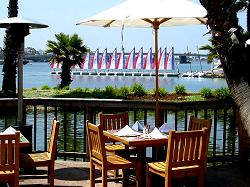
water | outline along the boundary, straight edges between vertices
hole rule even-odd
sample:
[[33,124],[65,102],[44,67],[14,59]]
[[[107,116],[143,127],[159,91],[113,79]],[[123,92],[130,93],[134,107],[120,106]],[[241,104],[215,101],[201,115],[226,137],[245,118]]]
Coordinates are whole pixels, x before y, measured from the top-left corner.
[[[72,89],[77,87],[86,88],[98,88],[102,89],[109,85],[115,87],[127,86],[131,86],[135,83],[139,83],[143,84],[146,89],[151,89],[155,88],[155,77],[142,77],[134,76],[136,77],[128,76],[93,76],[79,75],[75,75],[71,77],[73,80],[70,86]],[[175,86],[181,84],[185,86],[188,91],[192,92],[196,92],[205,87],[215,89],[223,87],[227,87],[225,79],[219,78],[193,78],[171,77],[159,77],[159,87],[165,88],[168,92],[172,92]],[[51,75],[50,73],[51,69],[48,63],[37,63],[33,62],[31,66],[28,64],[24,66],[24,88],[31,88],[35,87],[38,88],[44,85],[49,85],[47,86],[53,87],[57,86],[60,82],[60,75]],[[37,146],[38,150],[42,150],[44,146],[43,141],[44,131],[43,133],[44,115],[41,110],[37,115],[38,129]],[[184,73],[191,70],[194,71],[201,71],[200,62],[195,62],[191,64],[180,64],[179,69],[180,73]],[[83,114],[78,113],[77,130],[77,136],[79,142],[83,137],[83,125],[84,123]],[[68,120],[67,124],[71,130],[68,131],[68,137],[73,137],[74,132],[72,132],[73,126],[73,118],[71,115],[72,120]],[[148,114],[148,122],[152,128],[154,121],[154,114]],[[168,123],[174,125],[174,114],[168,114]],[[205,71],[210,70],[211,67],[210,64],[202,63],[202,70]],[[63,133],[59,137],[59,142],[58,146],[62,151],[63,147]],[[32,124],[33,114],[28,112],[27,123]],[[0,119],[0,130],[3,130],[4,126],[4,123],[2,119]],[[68,151],[72,150],[71,140],[67,144]],[[222,121],[218,121],[218,129],[220,130],[223,126]],[[54,114],[48,111],[48,116],[52,119]],[[9,119],[8,123],[13,124],[15,120],[14,116],[12,120]],[[2,80],[3,76],[0,73],[0,86],[2,86]],[[219,145],[221,146],[222,138],[218,136]],[[58,119],[63,119],[63,114],[59,113]],[[179,119],[180,124],[184,124],[183,118]],[[143,120],[143,116],[138,116],[138,120]],[[130,118],[133,119],[133,114],[130,114]],[[0,65],[0,69],[2,72],[2,65]],[[80,147],[80,142],[76,145]],[[210,140],[213,139],[211,135]],[[219,134],[222,135],[221,131]]]
[[[131,86],[135,83],[139,83],[143,84],[146,89],[151,89],[155,88],[155,77],[142,77],[134,76],[136,77],[128,76],[96,76],[76,75],[72,75],[72,82],[70,86],[73,89],[77,87],[86,88],[98,88],[102,89],[108,86],[118,87],[127,86]],[[60,82],[60,75],[51,75],[50,73],[51,69],[48,63],[33,62],[32,65],[28,64],[24,66],[24,88],[31,88],[35,87],[38,88],[42,86],[47,85],[53,87],[57,86]],[[199,91],[201,88],[205,87],[215,89],[223,87],[227,87],[225,79],[219,78],[212,78],[214,79],[206,78],[193,78],[171,77],[159,77],[159,87],[165,88],[168,92],[172,92],[175,86],[181,84],[185,86],[188,91],[193,92]],[[194,71],[201,71],[201,67],[199,62],[194,62],[190,64],[179,64],[180,73],[184,73],[191,70]],[[205,71],[210,70],[211,65],[206,63],[202,63],[202,70]],[[2,80],[3,76],[0,74],[0,86],[2,86]],[[0,65],[0,71],[2,71],[2,65]]]

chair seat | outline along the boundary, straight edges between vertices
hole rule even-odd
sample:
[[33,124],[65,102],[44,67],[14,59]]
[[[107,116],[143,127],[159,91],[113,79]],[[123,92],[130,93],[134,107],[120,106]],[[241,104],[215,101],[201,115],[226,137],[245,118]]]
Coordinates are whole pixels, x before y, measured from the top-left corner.
[[20,155],[20,166],[23,167],[29,167],[40,166],[47,165],[47,163],[51,161],[50,156],[48,152],[41,152],[43,153],[38,153],[24,154],[24,153]]
[[119,166],[119,168],[123,169],[121,168],[123,165],[127,165],[126,166],[131,164],[132,166],[132,162],[124,158],[117,155],[107,155],[107,160],[108,164],[113,165]]
[[[158,171],[159,172],[165,173],[166,166],[166,162],[154,162],[152,163],[148,163],[149,168],[151,168]],[[176,167],[172,168],[172,171],[176,171],[180,172],[178,171],[183,170],[189,169],[187,170],[193,169],[197,169],[200,167],[197,165],[191,165],[193,166],[188,166]]]
[[123,144],[106,144],[105,147],[106,150],[110,152],[118,151],[123,150],[125,150],[125,145]]
[[0,171],[0,177],[4,177],[3,176],[5,177],[5,175],[9,175],[14,174],[12,175],[16,174],[14,172],[14,170],[12,171],[4,171],[6,172]]

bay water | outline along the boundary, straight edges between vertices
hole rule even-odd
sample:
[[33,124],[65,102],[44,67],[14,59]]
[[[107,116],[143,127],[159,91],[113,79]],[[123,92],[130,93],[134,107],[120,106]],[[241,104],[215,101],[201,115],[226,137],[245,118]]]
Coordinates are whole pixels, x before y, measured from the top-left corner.
[[[138,76],[103,76],[89,75],[91,76],[83,75],[73,75],[71,80],[73,80],[69,88],[73,89],[78,87],[85,88],[98,88],[103,89],[107,86],[120,87],[125,86],[129,87],[136,83],[140,83],[147,89],[151,89],[155,88],[155,77],[146,76],[142,77]],[[57,86],[60,82],[60,75],[53,75],[49,73],[53,70],[50,67],[48,62],[32,62],[24,66],[23,76],[24,80],[23,83],[25,88],[38,88],[47,85],[51,87]],[[227,84],[224,78],[190,78],[184,77],[178,76],[180,77],[159,77],[159,87],[165,88],[169,92],[173,92],[175,85],[184,85],[188,92],[197,92],[203,87],[214,89],[225,87],[227,87]],[[190,64],[179,64],[178,67],[181,74],[182,74],[188,71],[207,71],[211,69],[211,65],[206,63],[193,62]],[[37,115],[37,121],[38,125],[37,130],[39,131],[37,134],[37,149],[42,150],[44,145],[42,140],[44,136],[43,128],[44,120],[44,114],[40,111]],[[83,126],[85,119],[83,119],[83,113],[79,112],[78,116],[77,125],[77,139],[80,145],[80,142],[83,137]],[[72,127],[68,132],[69,137],[73,137],[73,120],[73,116],[69,116],[72,120],[68,120],[68,127]],[[168,114],[168,124],[174,124],[174,114]],[[33,114],[27,113],[27,123],[32,124],[33,122]],[[218,124],[218,130],[222,133],[223,124],[222,119],[219,119]],[[154,117],[153,113],[148,115],[148,121],[154,123]],[[59,138],[59,143],[57,148],[62,149],[63,144],[62,139],[64,138]],[[4,127],[4,123],[3,119],[0,119],[0,131],[2,131]],[[2,79],[4,75],[0,74],[0,85],[2,88]],[[58,119],[63,119],[63,114],[58,113]],[[49,118],[53,118],[53,112],[48,112]],[[182,118],[178,119],[179,123],[185,124]],[[68,152],[72,146],[69,142],[68,148]],[[138,117],[139,120],[143,120],[143,115]],[[133,119],[133,113],[131,113],[129,118]],[[2,65],[0,65],[0,71],[2,71]],[[221,140],[221,136],[217,136],[220,138],[220,142]]]

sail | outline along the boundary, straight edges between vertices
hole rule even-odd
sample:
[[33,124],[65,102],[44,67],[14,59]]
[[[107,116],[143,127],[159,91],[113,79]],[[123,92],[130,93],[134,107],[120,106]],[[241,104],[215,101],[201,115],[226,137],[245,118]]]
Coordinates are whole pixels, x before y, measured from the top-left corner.
[[91,69],[98,69],[99,54],[99,50],[98,47],[94,54],[91,61],[90,68]]
[[165,60],[167,55],[166,52],[167,54],[166,49],[165,47],[164,49],[160,54],[158,64],[158,69],[160,70],[164,70],[165,68],[165,64],[166,60]]
[[174,47],[172,47],[169,52],[166,59],[165,65],[165,69],[168,70],[175,70],[175,64],[174,51]]
[[135,58],[134,65],[134,69],[141,69],[142,65],[143,55],[143,48],[141,48],[137,54]]
[[131,52],[129,54],[126,60],[126,67],[125,65],[126,69],[133,69],[134,65],[133,63],[134,63],[135,49],[134,47]]
[[152,49],[151,47],[146,55],[145,59],[144,57],[143,69],[147,70],[151,70],[152,58]]
[[[152,65],[152,69],[155,69],[156,67],[156,61],[155,56],[154,54],[153,64]],[[159,48],[158,53],[158,61],[159,63],[159,59],[161,54],[161,48]],[[158,65],[158,67],[159,67],[159,66]]]
[[120,53],[118,58],[117,63],[116,69],[123,69],[124,65],[124,49],[123,47]]
[[110,57],[108,64],[107,69],[115,69],[115,67],[117,59],[117,49],[115,48]]
[[89,53],[88,51],[86,54],[85,53],[81,64],[81,69],[89,69],[89,56],[90,58]]
[[106,69],[106,65],[107,55],[107,47],[103,52],[99,62],[99,66],[98,69]]

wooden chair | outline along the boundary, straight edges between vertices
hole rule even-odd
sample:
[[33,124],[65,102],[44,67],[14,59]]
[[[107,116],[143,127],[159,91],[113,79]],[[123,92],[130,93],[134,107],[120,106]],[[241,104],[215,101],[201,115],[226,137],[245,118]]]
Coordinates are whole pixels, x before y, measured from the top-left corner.
[[165,187],[171,187],[171,179],[189,176],[198,176],[198,186],[203,187],[205,178],[206,169],[207,147],[207,136],[208,130],[205,128],[201,130],[180,132],[171,130],[169,135],[166,160],[165,162],[153,162],[147,164],[147,187],[151,187],[151,178],[152,173],[159,175],[165,178]]
[[5,182],[9,184],[9,186],[14,187],[18,187],[19,185],[19,154],[20,132],[18,131],[17,130],[15,134],[0,134],[0,182]]
[[[115,114],[104,114],[100,112],[99,114],[98,112],[98,124],[101,124],[103,128],[103,130],[113,130],[120,129],[127,125],[129,125],[129,117],[128,112],[121,113]],[[106,150],[111,153],[118,154],[125,150],[125,145],[120,143],[118,144],[114,142],[112,143],[114,144],[106,144],[105,147]]]
[[57,142],[58,138],[59,130],[60,123],[54,119],[52,123],[50,138],[48,149],[46,152],[41,152],[25,154],[26,153],[21,154],[20,160],[20,164],[21,168],[28,169],[26,168],[42,167],[47,166],[48,168],[48,183],[49,181],[51,187],[55,186],[54,185],[55,172],[54,167],[55,169],[55,163],[57,147]]
[[194,116],[190,116],[189,126],[188,128],[189,132],[191,130],[200,130],[205,127],[208,129],[208,135],[210,135],[211,128],[212,124],[212,119],[201,119]]
[[190,116],[189,126],[188,129],[189,131],[194,130],[201,130],[203,128],[207,128],[208,130],[208,142],[207,140],[208,145],[207,146],[209,145],[209,141],[211,129],[212,123],[212,119],[204,119],[198,118],[194,116]]
[[88,145],[89,149],[90,163],[90,187],[94,187],[95,185],[95,167],[98,167],[102,172],[102,185],[103,187],[107,187],[107,172],[110,170],[115,170],[122,169],[122,170],[135,168],[136,170],[136,180],[137,186],[141,186],[141,163],[139,162],[132,162],[118,155],[114,154],[106,154],[106,152],[103,133],[103,128],[100,124],[96,126],[96,125],[92,124],[87,121],[86,124],[87,128]]

